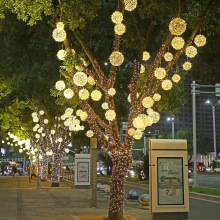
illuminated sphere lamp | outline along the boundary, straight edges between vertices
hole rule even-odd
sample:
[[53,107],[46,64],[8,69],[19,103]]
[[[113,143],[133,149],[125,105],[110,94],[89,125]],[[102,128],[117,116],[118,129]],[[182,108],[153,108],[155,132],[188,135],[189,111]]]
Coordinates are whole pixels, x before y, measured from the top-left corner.
[[44,119],[44,124],[48,124],[49,120],[48,119]]
[[99,101],[101,99],[102,95],[100,91],[98,90],[93,90],[91,94],[91,98],[95,101]]
[[53,135],[55,134],[55,130],[52,129],[51,132],[52,136]]
[[179,18],[174,18],[169,24],[169,29],[171,33],[171,34],[175,35],[179,35],[183,34],[186,30],[186,22],[182,19],[178,17]]
[[107,120],[111,121],[115,119],[116,115],[115,111],[113,110],[108,110],[107,112],[106,110],[105,116]]
[[64,60],[67,54],[68,53],[64,50],[62,49],[60,50],[59,50],[57,54],[57,58],[60,60]]
[[141,58],[145,61],[149,60],[150,56],[149,52],[145,51],[143,53],[143,58]]
[[86,133],[87,137],[91,138],[94,134],[92,130],[88,130]]
[[89,76],[87,80],[90,85],[95,85],[95,81],[93,77]]
[[64,23],[62,22],[57,22],[56,27],[59,29],[64,29]]
[[190,57],[191,58],[195,57],[197,53],[197,50],[194,46],[190,46],[186,48],[185,52],[186,56]]
[[201,47],[205,45],[206,43],[206,37],[203,35],[197,35],[194,40],[195,45],[199,47]]
[[122,53],[117,51],[116,51],[112,52],[112,53],[109,58],[111,64],[115,66],[120,66],[124,61],[124,57]]
[[35,112],[33,112],[32,115],[33,119],[35,117],[37,117],[37,113]]
[[125,33],[126,29],[125,25],[121,23],[119,23],[115,25],[114,30],[117,35],[121,35]]
[[192,63],[191,63],[187,61],[188,62],[186,62],[182,65],[184,70],[188,71],[189,70],[191,69],[192,65]]
[[141,65],[140,73],[144,73],[145,72],[145,68],[144,65]]
[[161,99],[161,95],[159,93],[155,93],[153,96],[154,101],[159,101]]
[[65,89],[65,84],[63,80],[60,80],[56,82],[55,86],[57,90],[61,91]]
[[78,86],[85,86],[87,82],[87,75],[83,72],[76,72],[74,76],[73,77],[73,82]]
[[172,77],[173,82],[179,83],[177,82],[179,82],[181,78],[178,74],[174,74]]
[[79,65],[75,66],[76,70],[80,71],[84,71],[83,70],[82,66],[77,66]]
[[84,112],[80,109],[76,111],[76,115],[80,117],[80,115]]
[[125,6],[125,10],[129,11],[133,11],[137,6],[137,0],[124,0]]
[[102,108],[105,110],[106,110],[110,107],[108,107],[108,104],[109,103],[105,102],[102,104]]
[[130,128],[129,130],[128,128],[128,133],[131,137],[132,136],[135,134],[135,129],[134,128]]
[[147,114],[151,116],[154,112],[154,110],[152,108],[148,108],[147,110]]
[[164,57],[165,61],[169,62],[173,59],[173,55],[169,52],[168,52],[164,54]]
[[174,37],[171,42],[171,46],[172,45],[174,49],[179,50],[182,48],[183,48],[183,47],[185,43],[184,39],[181,37]]
[[112,22],[116,24],[118,24],[122,22],[123,18],[123,14],[121,12],[117,11],[116,11],[112,14],[111,18]]
[[145,108],[149,108],[153,106],[154,102],[154,100],[150,97],[145,97],[142,101],[142,103]]
[[149,116],[153,119],[153,123],[157,123],[160,119],[160,114],[157,112],[152,112],[154,113]]
[[156,69],[154,73],[155,77],[158,79],[163,79],[166,75],[166,70],[163,68],[160,67]]
[[69,148],[65,148],[65,153],[69,153],[70,149],[69,151]]
[[141,139],[142,135],[142,131],[138,129],[136,131],[135,129],[135,134],[133,135],[134,139],[138,139],[137,140]]
[[67,108],[65,111],[65,115],[68,117],[70,117],[72,115],[73,111],[73,109],[71,108]]
[[22,153],[23,151],[23,149],[19,149],[19,153]]
[[64,29],[61,29],[55,28],[53,31],[52,35],[55,41],[60,42],[64,41],[66,38],[66,33]]
[[38,121],[39,123],[39,118],[38,117],[34,117],[33,120],[33,122],[37,123]]
[[88,90],[86,89],[81,89],[79,92],[79,97],[81,100],[85,100],[89,98],[89,94],[90,95]]
[[165,90],[170,90],[172,88],[172,84],[171,80],[164,80],[162,83],[162,88]]
[[114,96],[116,94],[116,90],[114,88],[110,88],[108,91],[108,93],[110,96]]
[[88,115],[86,112],[82,112],[80,116],[81,120],[84,121],[87,119]]
[[147,126],[145,126],[144,118],[137,116],[133,121],[133,126],[138,129],[140,129]]
[[33,127],[33,131],[36,132],[37,130],[37,128],[35,127]]
[[65,98],[70,99],[74,96],[74,93],[72,89],[68,88],[69,89],[64,90],[64,94]]
[[44,115],[44,110],[40,110],[39,113],[40,115]]
[[40,138],[40,135],[39,134],[35,134],[35,138],[38,139]]

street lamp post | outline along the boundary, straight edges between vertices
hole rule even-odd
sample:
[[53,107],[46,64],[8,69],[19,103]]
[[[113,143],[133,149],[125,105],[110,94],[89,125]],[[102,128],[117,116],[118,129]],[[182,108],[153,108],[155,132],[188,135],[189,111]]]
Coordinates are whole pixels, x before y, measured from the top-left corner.
[[216,133],[215,118],[215,108],[220,101],[219,101],[215,104],[211,104],[213,103],[209,100],[208,99],[205,103],[210,105],[212,107],[213,123],[213,134],[214,150],[214,157],[217,158],[217,168],[218,166],[218,159],[217,155],[216,140]]
[[173,118],[168,117],[167,120],[167,121],[171,121],[172,125],[172,139],[174,139],[174,120],[176,120],[172,117]]

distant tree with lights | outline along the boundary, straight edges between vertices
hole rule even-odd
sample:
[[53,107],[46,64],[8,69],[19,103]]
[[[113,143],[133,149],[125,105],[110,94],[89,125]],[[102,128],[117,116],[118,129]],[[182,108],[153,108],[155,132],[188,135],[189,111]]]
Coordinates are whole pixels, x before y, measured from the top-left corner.
[[[152,38],[156,24],[155,19],[151,18],[148,29],[142,38],[136,35],[140,35],[135,19],[133,10],[137,7],[137,0],[118,0],[118,9],[111,15],[111,19],[114,25],[114,37],[112,50],[109,54],[109,59],[111,66],[108,72],[104,71],[103,65],[98,62],[90,48],[95,42],[91,41],[85,42],[84,37],[88,39],[88,35],[93,31],[97,33],[95,20],[102,1],[95,0],[78,1],[58,0],[57,4],[51,1],[34,1],[29,3],[28,8],[25,1],[14,1],[13,4],[3,1],[3,5],[9,8],[13,8],[13,12],[19,14],[19,19],[23,19],[32,25],[42,18],[42,13],[53,17],[52,20],[56,23],[56,27],[53,31],[53,38],[59,42],[63,42],[65,48],[58,50],[57,57],[64,62],[59,72],[65,77],[66,81],[60,79],[56,84],[56,89],[60,91],[68,99],[77,99],[80,107],[87,115],[86,120],[89,122],[90,130],[86,132],[88,137],[96,136],[101,143],[108,150],[113,162],[108,218],[112,220],[119,220],[123,218],[124,185],[126,174],[132,159],[132,144],[135,139],[140,139],[145,128],[159,121],[160,117],[159,113],[155,111],[155,102],[158,102],[164,93],[159,91],[160,85],[164,91],[172,89],[174,83],[178,83],[182,77],[178,74],[173,74],[171,70],[172,66],[176,63],[180,56],[185,52],[186,58],[182,65],[185,71],[192,69],[192,63],[191,59],[197,54],[197,48],[206,44],[206,38],[201,34],[196,35],[207,11],[214,1],[210,1],[204,9],[199,19],[196,17],[190,20],[190,16],[197,14],[192,12],[185,16],[186,12],[184,11],[183,16],[188,18],[189,26],[192,31],[190,35],[188,32],[184,38],[180,36],[187,30],[187,24],[180,16],[186,0],[178,0],[179,5],[176,14],[171,15],[166,12],[169,16],[176,17],[169,22],[169,31],[164,31],[160,37],[164,40],[157,53],[153,57],[150,67],[146,69],[146,63],[150,58],[150,53],[145,49],[150,48],[149,43]],[[114,95],[116,94],[115,85],[120,72],[120,65],[126,68],[126,64],[133,69],[131,79],[128,85],[129,91],[128,101],[130,102],[129,113],[127,117],[127,132],[125,138],[122,139],[119,131],[117,116],[120,109],[116,109],[116,105]],[[126,29],[131,33],[137,29],[134,39],[130,38],[136,46],[137,56],[129,61],[127,58],[129,54],[123,55],[120,46],[129,46],[126,42]],[[137,8],[141,18],[146,18],[145,9],[150,2],[140,0],[140,7]],[[124,18],[127,13],[126,11],[130,11],[133,30],[129,29],[129,25]],[[158,5],[166,5],[166,9],[170,12],[172,7],[167,3],[157,2]],[[100,105],[104,112],[96,111],[101,100],[103,103]],[[143,30],[147,24],[139,19]],[[84,54],[77,53],[77,48],[80,52],[80,45]],[[76,43],[76,48],[73,48],[71,41]],[[196,6],[195,1],[192,1],[191,7]],[[162,23],[168,27],[168,23],[162,21]],[[196,20],[196,24],[192,24],[192,20]],[[90,96],[93,101],[98,104],[91,103]],[[204,5],[201,0],[199,7]],[[97,38],[97,44],[102,40]],[[106,27],[107,31],[112,28]],[[86,62],[87,58],[91,63]],[[102,3],[107,6],[107,2]],[[188,40],[183,40],[186,36]]]

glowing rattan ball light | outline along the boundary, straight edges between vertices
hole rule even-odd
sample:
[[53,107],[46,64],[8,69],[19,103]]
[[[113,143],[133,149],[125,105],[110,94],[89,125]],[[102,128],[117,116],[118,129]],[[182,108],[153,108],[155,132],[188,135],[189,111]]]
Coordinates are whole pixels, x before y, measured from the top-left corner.
[[65,89],[65,84],[63,80],[60,80],[56,82],[55,86],[57,90],[61,91]]
[[147,110],[147,114],[150,115],[151,115],[155,112],[154,111],[152,108],[148,108]]
[[118,24],[122,22],[123,18],[123,14],[121,12],[117,11],[116,11],[112,14],[111,18],[112,22],[116,24]]
[[106,110],[105,116],[107,120],[111,121],[115,119],[116,115],[115,111],[113,110],[108,110],[107,112]]
[[133,11],[137,6],[137,0],[124,0],[125,6],[125,10],[129,11]]
[[100,91],[98,90],[93,90],[91,94],[91,98],[95,101],[99,101],[101,99],[102,95]]
[[160,114],[157,112],[152,112],[154,113],[149,116],[153,119],[153,123],[157,123],[160,119]]
[[206,37],[203,35],[197,35],[194,40],[195,45],[199,47],[201,47],[205,45],[206,43]]
[[128,133],[131,137],[132,136],[135,134],[135,129],[134,128],[130,128],[129,130],[128,128]]
[[117,35],[121,35],[125,33],[126,29],[125,25],[121,23],[117,24],[116,24],[114,28],[114,30]]
[[64,29],[60,29],[56,28],[53,30],[53,34],[52,35],[55,41],[60,42],[64,41],[66,38],[66,33]]
[[58,51],[57,56],[59,60],[64,60],[67,54],[68,53],[64,50],[62,49]]
[[89,98],[89,91],[86,89],[81,89],[79,92],[79,97],[81,100],[85,100]]
[[95,81],[93,77],[89,76],[87,80],[90,85],[95,85]]
[[65,153],[69,153],[70,150],[67,148],[65,148]]
[[133,137],[138,140],[141,139],[142,135],[142,131],[140,129],[136,129],[138,130],[135,130],[135,135],[134,133]]
[[49,120],[48,119],[44,119],[44,124],[48,124],[49,122]]
[[76,115],[80,117],[80,115],[84,112],[80,109],[76,111]]
[[38,117],[34,117],[33,120],[33,122],[37,123],[38,121],[39,123],[39,118]]
[[154,101],[159,101],[161,99],[161,95],[157,93],[156,92],[153,96]]
[[83,72],[76,72],[74,76],[73,77],[73,82],[78,86],[85,86],[87,82],[87,75]]
[[64,29],[64,23],[62,22],[58,22],[56,25],[57,28],[60,29]]
[[40,110],[39,113],[40,115],[44,115],[44,110]]
[[35,117],[37,117],[37,113],[35,112],[33,112],[32,115],[33,119]]
[[73,97],[74,93],[72,89],[68,88],[69,89],[64,90],[64,94],[65,98],[70,99]]
[[155,77],[158,79],[163,79],[166,75],[166,70],[163,68],[160,67],[156,69],[154,73]]
[[186,23],[183,19],[179,18],[174,18],[169,24],[169,29],[171,33],[171,34],[176,35],[180,35],[184,33],[186,29]]
[[142,101],[142,103],[145,108],[149,108],[153,106],[154,102],[154,100],[150,97],[145,97]]
[[88,130],[86,133],[87,137],[91,138],[94,134],[92,130]]
[[109,109],[108,108],[108,104],[109,103],[105,102],[102,104],[102,108],[105,110]]
[[117,51],[116,51],[112,52],[112,53],[109,58],[111,64],[115,66],[120,66],[124,61],[124,57],[122,53]]
[[187,47],[185,51],[186,55],[187,56],[191,58],[195,57],[197,53],[197,49],[193,46],[188,46],[190,47]]
[[186,62],[182,65],[184,70],[188,70],[187,71],[191,69],[192,65],[191,63],[187,61],[188,62]]
[[172,88],[172,84],[171,80],[164,80],[162,83],[162,88],[165,90],[170,90]]
[[145,72],[145,68],[144,65],[141,65],[140,73],[144,73]]
[[174,74],[172,77],[173,82],[177,82],[176,83],[180,81],[181,77],[177,74]]
[[84,121],[87,119],[88,115],[86,112],[82,112],[80,116],[81,120]]
[[168,62],[172,60],[173,59],[173,55],[169,52],[168,52],[164,54],[164,59]]
[[150,54],[146,51],[144,51],[143,54],[143,60],[145,61],[149,60],[150,56]]
[[181,37],[174,37],[171,42],[171,46],[172,45],[174,49],[179,50],[182,48],[183,48],[185,42],[183,38]]
[[68,117],[70,117],[72,115],[73,111],[73,109],[71,108],[67,108],[65,111],[65,115]]
[[116,94],[116,90],[114,88],[110,88],[108,91],[108,93],[110,96],[114,96]]

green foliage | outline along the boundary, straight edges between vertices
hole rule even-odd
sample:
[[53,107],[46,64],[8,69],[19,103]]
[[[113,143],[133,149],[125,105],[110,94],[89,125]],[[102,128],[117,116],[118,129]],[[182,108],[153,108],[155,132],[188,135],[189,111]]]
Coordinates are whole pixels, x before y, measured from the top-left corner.
[[104,166],[107,168],[107,175],[111,175],[112,171],[113,164],[110,156],[108,153],[109,152],[100,152],[102,151],[98,152],[98,160],[102,161]]

